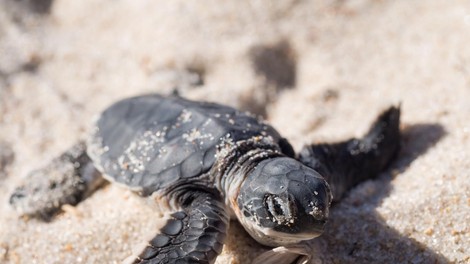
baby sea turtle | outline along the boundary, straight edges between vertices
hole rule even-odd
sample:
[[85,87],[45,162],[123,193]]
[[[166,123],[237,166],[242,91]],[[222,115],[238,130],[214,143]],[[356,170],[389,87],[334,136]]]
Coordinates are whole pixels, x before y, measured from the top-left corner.
[[160,209],[174,212],[159,233],[132,259],[133,263],[213,263],[222,249],[230,218],[236,218],[251,236],[261,244],[273,247],[293,245],[319,236],[324,230],[331,202],[339,200],[347,191],[360,182],[376,176],[388,165],[398,152],[400,139],[399,122],[400,111],[398,107],[391,107],[381,114],[364,137],[333,144],[317,144],[305,146],[297,156],[291,146],[274,128],[251,114],[238,111],[230,107],[214,103],[190,101],[177,96],[145,95],[122,100],[112,105],[101,114],[87,143],[79,143],[43,168],[32,173],[27,184],[17,187],[9,201],[16,209],[25,214],[49,217],[64,204],[76,204],[100,184],[101,173],[108,181],[117,182],[160,204]]

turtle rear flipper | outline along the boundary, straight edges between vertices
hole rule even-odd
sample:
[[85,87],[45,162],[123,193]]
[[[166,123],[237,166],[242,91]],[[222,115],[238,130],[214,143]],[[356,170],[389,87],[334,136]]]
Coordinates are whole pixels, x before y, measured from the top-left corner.
[[32,171],[25,179],[26,182],[17,187],[10,197],[9,202],[14,208],[22,214],[41,218],[44,220],[50,220],[52,216],[60,210],[62,205],[66,204],[75,205],[88,196],[101,185],[104,181],[100,173],[96,170],[86,152],[86,147],[84,142],[79,142],[70,148],[58,157],[54,159],[44,167],[40,169]]
[[374,123],[367,134],[361,139],[352,139],[342,142],[330,144],[315,144],[303,147],[299,155],[300,161],[318,171],[329,183],[333,193],[334,201],[341,199],[346,192],[359,183],[376,176],[391,162],[398,152],[400,144],[400,134],[399,130],[400,108],[392,106],[381,114]]
[[182,210],[172,214],[170,219],[153,239],[148,242],[144,249],[139,252],[137,257],[130,256],[125,262],[144,264],[171,263],[213,263],[218,255],[221,253],[228,226],[229,217],[223,203],[212,194],[189,190],[183,194],[184,197],[177,199],[177,203],[182,207]]

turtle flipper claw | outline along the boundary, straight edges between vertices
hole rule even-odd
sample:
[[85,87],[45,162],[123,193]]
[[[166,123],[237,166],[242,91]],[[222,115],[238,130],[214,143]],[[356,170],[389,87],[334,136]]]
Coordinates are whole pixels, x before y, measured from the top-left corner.
[[182,210],[172,214],[170,219],[160,231],[161,233],[155,236],[138,255],[134,259],[133,263],[145,264],[170,263],[213,263],[218,255],[221,253],[228,226],[228,215],[224,206],[218,199],[214,199],[210,194],[200,194],[199,196],[186,203]]
[[310,260],[314,258],[315,254],[317,254],[317,250],[314,244],[312,239],[307,241],[303,241],[299,243],[288,246],[282,246],[271,249],[263,253],[258,256],[253,260],[252,264],[275,264],[279,263],[300,264],[304,264],[309,263]]
[[332,189],[334,200],[337,201],[352,187],[361,182],[376,176],[391,162],[398,152],[400,144],[400,134],[399,130],[400,108],[392,106],[381,114],[373,124],[368,133],[362,139],[352,139],[342,142],[330,144],[317,144],[306,146],[302,149],[299,155],[299,160],[308,166],[313,168],[323,175]]
[[84,142],[79,142],[44,167],[40,169],[32,171],[26,178],[26,182],[17,187],[10,197],[9,202],[15,210],[22,214],[40,218],[44,220],[50,220],[53,215],[59,211],[62,205],[67,204],[74,205],[78,203],[104,182],[101,175],[94,167],[90,159],[86,153],[86,148]]

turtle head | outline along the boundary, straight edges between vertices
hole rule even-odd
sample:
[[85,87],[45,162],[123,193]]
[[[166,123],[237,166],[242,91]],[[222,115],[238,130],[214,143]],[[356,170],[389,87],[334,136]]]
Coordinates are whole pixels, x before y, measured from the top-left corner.
[[261,161],[246,177],[245,181],[241,184],[235,207],[237,216],[244,227],[259,243],[270,246],[280,246],[294,244],[304,240],[309,240],[318,236],[323,232],[328,217],[329,207],[332,200],[331,192],[328,184],[323,177],[314,170],[291,158],[283,157],[279,157]]

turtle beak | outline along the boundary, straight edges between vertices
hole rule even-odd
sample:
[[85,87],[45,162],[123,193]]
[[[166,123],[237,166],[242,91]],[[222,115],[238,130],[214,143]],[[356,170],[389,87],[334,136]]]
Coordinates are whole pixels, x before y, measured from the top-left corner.
[[313,224],[312,229],[318,232],[323,232],[328,219],[329,211],[328,207],[323,207],[323,208],[315,206],[314,206],[310,212],[307,213],[312,216],[313,216],[314,220]]
[[331,192],[329,186],[327,182],[323,180],[324,181],[318,181],[315,186],[311,190],[311,194],[307,200],[301,199],[296,200],[300,203],[299,207],[304,209],[305,216],[303,226],[304,226],[303,231],[304,230],[308,233],[314,233],[323,232],[329,216],[329,208],[331,204],[332,198]]

